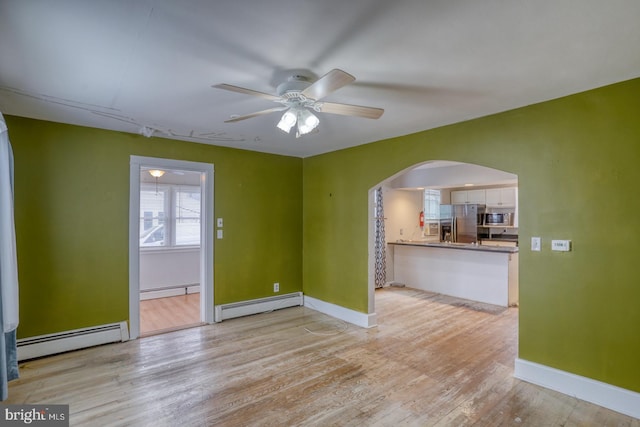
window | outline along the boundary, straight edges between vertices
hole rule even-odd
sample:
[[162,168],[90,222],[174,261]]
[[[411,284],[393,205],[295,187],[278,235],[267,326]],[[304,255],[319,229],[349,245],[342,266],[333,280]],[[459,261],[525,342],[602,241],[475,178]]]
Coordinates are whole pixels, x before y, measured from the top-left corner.
[[143,188],[140,192],[140,247],[165,246],[165,221],[166,203],[168,191],[167,187],[158,187],[157,192],[155,188],[151,189]]
[[167,247],[200,246],[200,215],[201,209],[200,194],[200,188],[196,186],[180,186],[170,185],[148,186],[142,185],[140,193],[140,247]]
[[175,229],[175,245],[179,246],[186,245],[200,245],[200,190],[198,187],[194,188],[187,188],[174,189]]
[[425,189],[424,192],[424,212],[425,220],[435,220],[439,219],[440,215],[441,191],[433,189]]

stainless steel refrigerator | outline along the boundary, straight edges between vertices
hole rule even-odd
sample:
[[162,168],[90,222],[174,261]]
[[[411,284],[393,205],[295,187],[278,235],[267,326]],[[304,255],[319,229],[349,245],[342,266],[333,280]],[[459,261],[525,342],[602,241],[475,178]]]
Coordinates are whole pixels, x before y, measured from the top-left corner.
[[446,241],[462,243],[477,243],[477,228],[479,219],[484,211],[484,205],[470,204],[462,205],[440,205],[440,233],[441,241]]

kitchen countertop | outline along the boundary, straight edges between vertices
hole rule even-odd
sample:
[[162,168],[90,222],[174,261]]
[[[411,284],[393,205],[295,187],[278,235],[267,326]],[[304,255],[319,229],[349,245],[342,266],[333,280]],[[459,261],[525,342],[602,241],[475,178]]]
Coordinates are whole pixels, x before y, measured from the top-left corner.
[[486,246],[474,244],[460,243],[435,242],[421,241],[414,241],[409,240],[405,241],[387,242],[390,244],[408,246],[428,247],[464,250],[501,253],[518,253],[518,247],[490,246]]

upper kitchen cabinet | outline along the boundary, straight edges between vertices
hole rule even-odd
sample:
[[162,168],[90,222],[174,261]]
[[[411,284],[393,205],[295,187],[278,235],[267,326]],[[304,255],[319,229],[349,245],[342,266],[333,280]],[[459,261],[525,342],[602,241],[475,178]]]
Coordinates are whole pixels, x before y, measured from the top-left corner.
[[463,190],[459,191],[451,191],[451,204],[483,204],[487,203],[485,200],[485,190]]
[[515,208],[517,203],[517,187],[510,187],[508,188],[486,189],[485,194],[486,205],[489,207],[512,208]]

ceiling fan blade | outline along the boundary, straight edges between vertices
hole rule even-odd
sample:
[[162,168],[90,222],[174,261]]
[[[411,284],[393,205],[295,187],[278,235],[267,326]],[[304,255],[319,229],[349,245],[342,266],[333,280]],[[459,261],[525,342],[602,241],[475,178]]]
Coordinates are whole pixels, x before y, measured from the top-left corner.
[[211,87],[229,91],[239,93],[255,96],[274,101],[280,100],[280,97],[262,92],[257,91],[253,90],[228,84],[218,84]]
[[346,85],[355,81],[355,77],[339,69],[333,69],[319,79],[300,93],[306,97],[314,100],[318,100]]
[[384,113],[384,109],[378,108],[361,106],[338,103],[320,102],[316,106],[319,112],[343,115],[363,117],[363,118],[378,119]]
[[230,123],[239,121],[259,116],[267,114],[274,112],[281,111],[288,109],[290,107],[284,106],[280,107],[276,107],[265,110],[260,111],[245,115],[236,117],[233,117],[229,119],[224,121],[226,123]]

